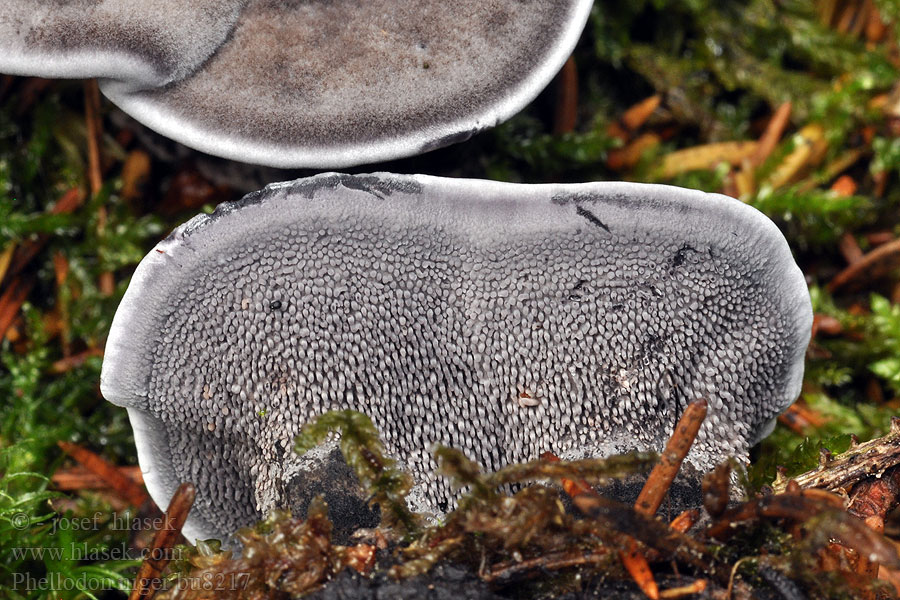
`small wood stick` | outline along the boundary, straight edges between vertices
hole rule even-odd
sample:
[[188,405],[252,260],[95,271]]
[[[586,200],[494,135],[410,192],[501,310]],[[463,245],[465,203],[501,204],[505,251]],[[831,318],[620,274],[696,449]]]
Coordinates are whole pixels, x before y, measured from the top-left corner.
[[130,479],[117,469],[117,467],[95,453],[70,442],[58,441],[58,446],[85,467],[97,475],[119,495],[132,505],[139,508],[147,501],[149,497],[142,487]]
[[[833,491],[838,491],[871,476],[882,478],[888,469],[900,464],[900,417],[892,417],[890,431],[885,436],[862,443],[854,442],[846,452],[827,459],[824,464],[792,478],[803,489],[815,487]],[[776,494],[784,492],[789,482],[783,477],[777,477],[771,488]]]
[[707,414],[708,406],[706,399],[700,399],[687,406],[658,462],[651,472],[635,503],[635,509],[647,515],[654,515],[659,508],[684,459],[687,455]]
[[196,497],[196,489],[192,483],[182,483],[175,492],[166,511],[162,527],[156,531],[149,553],[143,561],[135,581],[129,600],[151,600],[155,595],[161,583],[160,576],[163,570],[172,558],[172,549],[180,537],[181,530]]

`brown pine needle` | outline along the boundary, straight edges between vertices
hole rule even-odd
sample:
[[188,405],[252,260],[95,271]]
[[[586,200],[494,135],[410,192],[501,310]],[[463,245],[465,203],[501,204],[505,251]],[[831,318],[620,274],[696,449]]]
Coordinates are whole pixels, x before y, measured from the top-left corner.
[[[659,596],[659,591],[646,557],[638,551],[637,543],[629,537],[630,541],[627,551],[619,551],[619,557],[623,565],[643,592],[650,598],[658,600]],[[585,498],[590,503],[590,497],[597,494],[584,480],[571,480],[563,478],[562,483],[565,492],[578,504],[578,500]],[[541,455],[542,459],[555,462],[560,460],[554,453],[546,452]],[[598,548],[599,553],[603,548]]]
[[[84,82],[85,104],[85,118],[87,134],[88,156],[88,178],[92,197],[96,195],[101,191],[103,183],[102,166],[102,134],[101,103],[99,89],[96,79],[91,79]],[[109,272],[102,272],[99,279],[99,288],[101,293],[106,296],[113,295],[115,284],[113,274]],[[101,206],[98,210],[98,233],[102,234],[105,228],[107,219],[107,211],[105,206]]]
[[655,133],[649,132],[641,135],[622,148],[615,149],[610,151],[607,156],[607,165],[610,169],[617,170],[624,170],[635,166],[646,151],[659,145],[660,141],[660,137]]
[[54,362],[51,366],[51,372],[55,374],[59,374],[67,372],[84,364],[89,358],[96,357],[102,357],[104,353],[100,348],[92,348],[82,352],[63,358]]
[[636,510],[648,515],[654,515],[659,508],[684,459],[687,455],[695,439],[701,425],[707,414],[708,406],[706,399],[700,399],[688,405],[677,425],[660,459],[651,472],[635,504]]
[[806,435],[811,429],[823,426],[827,420],[820,414],[815,412],[802,402],[795,402],[783,413],[778,418],[778,422],[784,425],[799,435]]
[[725,162],[734,166],[741,164],[744,159],[754,155],[759,144],[755,141],[731,141],[708,144],[679,150],[663,156],[659,174],[665,178],[671,178],[679,174],[691,171],[712,169],[720,163]]
[[[15,252],[5,274],[7,281],[21,273],[28,264],[40,251],[51,237],[47,234],[41,234],[31,239],[23,242]],[[64,193],[49,212],[49,214],[66,214],[74,212],[80,205],[83,199],[83,192],[77,188],[73,188]]]
[[691,584],[684,586],[663,590],[660,594],[660,599],[675,599],[701,593],[706,590],[708,583],[706,579],[698,579]]
[[557,135],[574,131],[577,122],[578,92],[577,70],[574,58],[570,56],[564,64],[557,77],[557,97],[555,109],[553,133]]
[[[685,410],[658,463],[654,467],[635,504],[635,511],[651,516],[657,512],[684,459],[691,447],[702,423],[706,416],[708,407],[705,398],[690,404]],[[636,541],[632,538],[626,551],[619,552],[623,563],[645,595],[655,600],[661,597],[646,558],[638,549]]]
[[15,278],[9,285],[0,296],[0,338],[4,337],[13,323],[21,307],[34,285],[34,278]]
[[701,514],[699,509],[686,509],[670,522],[670,527],[673,529],[681,533],[685,533],[693,527],[700,518]]
[[853,234],[846,232],[840,237],[838,244],[839,249],[847,264],[853,264],[861,260],[864,255],[864,253]]
[[[108,488],[109,484],[97,475],[85,467],[80,465],[72,468],[59,470],[52,475],[51,480],[55,488],[59,490],[68,491],[88,489],[99,489]],[[118,467],[118,470],[126,477],[139,485],[143,483],[141,468],[137,466]]]
[[832,293],[839,289],[849,292],[855,291],[894,272],[900,265],[900,239],[882,245],[867,253],[860,259],[839,272],[827,285],[828,291]]
[[[657,511],[691,446],[707,413],[708,407],[705,398],[688,405],[669,441],[659,463],[655,466],[639,496],[635,506],[637,512],[651,516]],[[655,600],[661,597],[647,559],[640,551],[635,540],[631,537],[627,550],[619,552],[619,556],[626,569],[646,596]],[[579,500],[584,500],[590,503],[591,496],[596,494],[585,482],[577,481],[563,480],[564,489],[583,510]],[[689,529],[696,515],[684,514],[679,517],[683,519],[678,528],[672,528],[681,533]],[[550,453],[546,453],[541,457],[548,460],[559,459]]]
[[620,558],[623,564],[635,582],[646,596],[654,600],[658,600],[660,597],[658,585],[655,580],[646,557],[640,551],[637,546],[637,542],[631,539],[627,550],[619,552]]
[[759,140],[755,150],[749,157],[750,164],[754,167],[758,167],[764,163],[766,159],[770,156],[780,140],[789,122],[792,106],[790,102],[783,102],[776,110]]
[[88,160],[88,179],[92,196],[96,196],[102,187],[101,156],[101,146],[100,141],[102,133],[100,118],[100,108],[101,104],[98,84],[96,78],[84,81],[85,111],[85,120],[87,132]]
[[605,548],[601,547],[594,552],[587,554],[580,552],[557,553],[549,554],[518,562],[503,563],[498,565],[489,573],[482,576],[483,581],[490,582],[507,579],[519,573],[540,569],[544,571],[559,570],[575,566],[600,564],[609,559],[609,553]]
[[58,446],[77,461],[99,477],[120,496],[135,507],[140,507],[150,498],[143,488],[120,472],[117,467],[95,453],[67,441],[57,441]]
[[180,538],[182,528],[196,497],[196,490],[194,485],[190,483],[182,483],[178,488],[172,498],[164,516],[163,525],[155,534],[149,553],[142,563],[135,581],[129,600],[152,600],[160,586],[162,572],[173,556],[173,548]]
[[773,171],[767,180],[767,184],[776,189],[794,181],[806,168],[819,162],[827,150],[827,142],[825,138],[825,128],[816,122],[803,127],[793,138],[795,145],[794,149],[789,153]]
[[641,101],[632,106],[624,112],[620,122],[629,130],[634,131],[641,127],[658,107],[661,101],[661,96],[656,94]]
[[842,175],[834,182],[830,188],[830,190],[840,197],[846,197],[854,195],[858,189],[858,185],[854,179],[848,175]]
[[633,133],[641,127],[657,108],[661,101],[661,96],[657,94],[644,99],[635,104],[626,110],[618,120],[610,122],[607,128],[607,134],[626,143],[631,139]]
[[0,254],[0,282],[4,279],[6,273],[10,265],[16,249],[16,242],[10,241]]

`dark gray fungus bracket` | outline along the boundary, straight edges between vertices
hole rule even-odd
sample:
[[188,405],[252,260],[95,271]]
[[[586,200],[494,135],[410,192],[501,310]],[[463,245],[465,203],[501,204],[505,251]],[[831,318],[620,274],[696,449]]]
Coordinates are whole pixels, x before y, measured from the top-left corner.
[[336,168],[409,156],[458,142],[517,113],[543,89],[571,54],[587,19],[593,0],[402,0],[314,0],[308,1],[250,0],[228,41],[196,73],[166,87],[137,91],[112,81],[101,85],[105,94],[130,115],[160,133],[204,152],[240,161],[279,167]]
[[0,73],[62,78],[108,78],[123,90],[136,90],[165,85],[191,74],[220,47],[234,27],[246,0],[2,0],[0,8]]
[[181,225],[142,261],[114,319],[100,383],[105,398],[128,409],[148,490],[163,507],[180,481],[194,481],[199,496],[186,530],[188,537],[221,537],[277,506],[299,507],[307,474],[323,469],[323,454],[293,455],[292,440],[306,422],[327,410],[350,408],[369,414],[381,431],[389,453],[414,474],[413,507],[439,512],[453,496],[446,483],[434,476],[429,449],[436,442],[460,448],[490,470],[549,450],[567,458],[604,455],[638,448],[661,449],[686,403],[706,396],[711,410],[688,460],[702,468],[731,453],[741,457],[799,393],[812,316],[808,289],[782,235],[771,221],[751,207],[728,197],[666,186],[623,183],[529,185],[384,174],[356,176],[329,174],[270,186]]
[[164,135],[204,152],[240,161],[279,167],[335,168],[414,155],[463,140],[514,115],[541,91],[569,57],[587,20],[593,0],[290,0],[0,0],[0,73],[54,77],[99,77],[102,92],[132,117]]

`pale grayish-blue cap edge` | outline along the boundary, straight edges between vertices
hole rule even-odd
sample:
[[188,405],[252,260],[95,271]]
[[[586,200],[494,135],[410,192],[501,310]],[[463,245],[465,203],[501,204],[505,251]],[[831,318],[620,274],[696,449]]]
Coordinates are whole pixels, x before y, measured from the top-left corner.
[[[267,195],[297,186],[300,182],[313,188],[317,185],[334,187],[335,178],[339,182],[349,176],[334,173],[324,173],[307,179],[272,184],[235,202],[224,203],[211,215],[201,214],[181,225],[155,247],[138,266],[114,318],[107,342],[101,377],[101,392],[112,403],[126,407],[135,430],[135,438],[145,482],[154,500],[162,507],[167,505],[178,485],[164,459],[166,448],[166,433],[157,429],[162,422],[147,413],[143,406],[147,396],[140,383],[147,380],[146,367],[130,348],[152,338],[152,331],[158,330],[155,315],[147,309],[147,297],[155,296],[160,285],[170,278],[166,271],[179,263],[172,258],[190,256],[195,250],[183,251],[186,239],[202,233],[209,224],[266,200]],[[396,175],[388,173],[376,173],[360,177],[402,184],[412,184],[425,190],[434,189],[449,195],[474,195],[486,202],[498,194],[528,196],[537,201],[545,201],[557,195],[596,194],[608,197],[660,197],[707,213],[741,220],[771,247],[771,257],[768,266],[783,283],[783,299],[789,312],[795,313],[793,363],[785,378],[784,391],[779,400],[782,411],[799,396],[803,379],[805,351],[810,337],[813,315],[805,278],[794,260],[786,240],[775,224],[755,208],[727,196],[664,185],[623,182],[606,182],[575,184],[519,184],[469,179],[453,179],[422,175]],[[185,527],[185,536],[192,540],[215,536],[213,525],[190,518]],[[757,438],[763,437],[772,429],[768,423],[759,430]],[[711,218],[710,227],[716,227]]]

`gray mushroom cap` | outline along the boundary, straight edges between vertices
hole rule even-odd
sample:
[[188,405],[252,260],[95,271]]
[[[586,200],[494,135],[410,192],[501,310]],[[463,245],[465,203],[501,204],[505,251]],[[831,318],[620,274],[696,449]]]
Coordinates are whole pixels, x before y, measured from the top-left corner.
[[593,0],[433,0],[414,2],[391,0],[199,0],[193,3],[168,0],[8,0],[0,10],[0,72],[49,77],[98,77],[104,94],[131,116],[160,133],[196,149],[226,158],[278,167],[334,168],[409,156],[463,140],[514,115],[540,92],[570,55],[587,20]]
[[63,78],[106,78],[117,81],[118,88],[131,90],[164,85],[193,73],[224,41],[234,26],[246,0],[84,0],[4,0],[0,9],[0,73]]
[[554,76],[573,49],[589,14],[592,0],[432,0],[425,2],[398,2],[394,0],[284,2],[280,0],[250,0],[229,40],[193,75],[163,88],[137,91],[113,81],[103,83],[102,91],[126,112],[158,132],[204,152],[241,161],[280,167],[336,168],[409,156],[461,141],[512,116],[533,99]]
[[138,267],[112,324],[100,384],[105,398],[128,409],[148,490],[164,506],[180,481],[194,481],[199,497],[185,530],[188,538],[223,537],[277,505],[297,507],[311,477],[329,467],[327,452],[299,458],[291,452],[293,438],[307,421],[327,410],[349,408],[368,413],[380,429],[389,452],[414,474],[413,506],[440,513],[453,494],[434,474],[428,448],[436,442],[461,448],[487,468],[536,457],[547,449],[567,458],[604,455],[637,448],[661,449],[685,404],[706,397],[711,410],[688,461],[703,469],[726,455],[743,456],[771,422],[799,393],[813,313],[804,279],[777,227],[757,210],[728,197],[666,186],[624,183],[529,185],[384,174],[351,177],[332,173],[271,186],[186,222],[153,249]]

